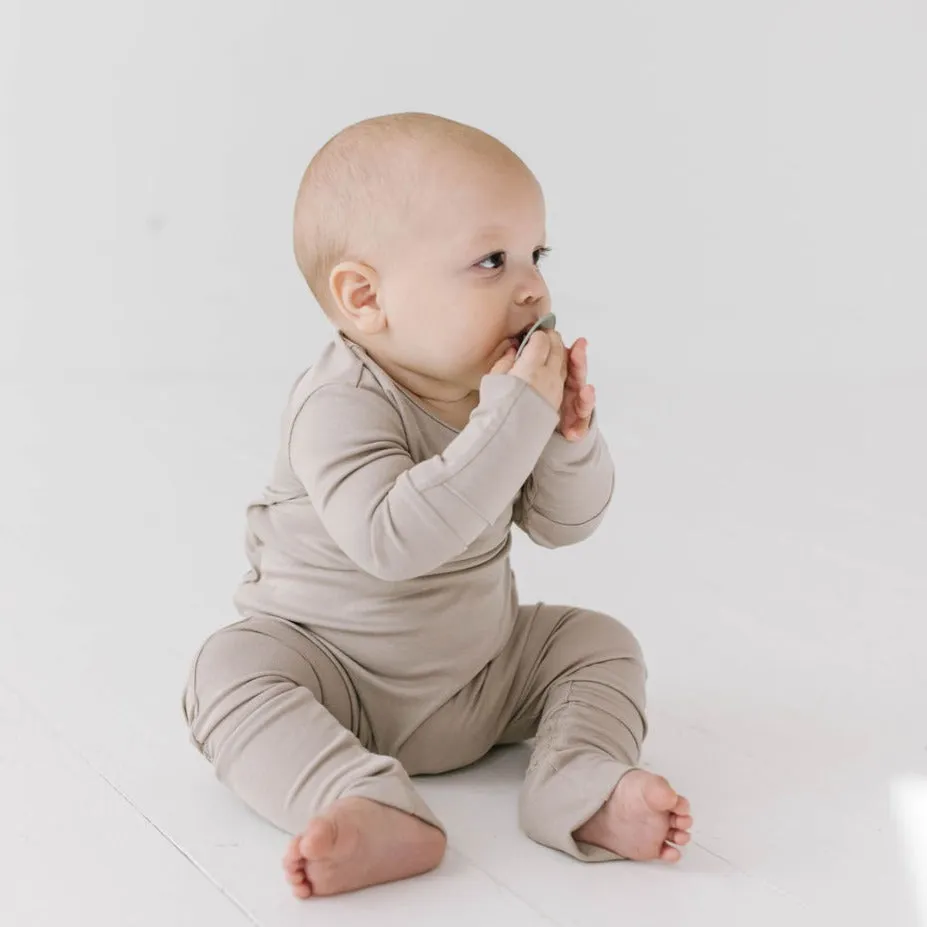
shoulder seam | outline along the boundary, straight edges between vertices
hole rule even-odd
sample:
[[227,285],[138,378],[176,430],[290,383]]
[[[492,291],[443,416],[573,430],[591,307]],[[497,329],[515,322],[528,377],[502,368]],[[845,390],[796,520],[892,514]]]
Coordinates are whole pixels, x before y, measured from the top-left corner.
[[[312,388],[302,400],[297,408],[291,413],[286,436],[286,460],[289,467],[293,470],[292,453],[292,441],[295,424],[302,410],[311,398],[319,392],[326,389],[340,386],[355,390],[365,390],[365,387],[360,385],[360,379],[364,368],[361,364],[357,378],[353,381],[336,381],[319,384]],[[408,435],[399,410],[396,405],[386,393],[372,390],[366,390],[382,400],[390,406],[397,415],[404,439],[408,446]]]

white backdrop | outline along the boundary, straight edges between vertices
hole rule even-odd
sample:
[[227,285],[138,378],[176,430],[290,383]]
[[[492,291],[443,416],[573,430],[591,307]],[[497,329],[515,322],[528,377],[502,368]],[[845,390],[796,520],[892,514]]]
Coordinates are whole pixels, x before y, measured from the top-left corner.
[[0,154],[0,365],[34,371],[122,370],[298,373],[330,330],[298,275],[290,247],[290,217],[298,176],[315,150],[343,125],[374,114],[411,109],[440,113],[495,133],[526,160],[546,187],[553,253],[546,267],[565,335],[590,337],[591,360],[618,372],[663,376],[739,373],[884,375],[925,370],[927,284],[927,8],[920,0],[661,3],[353,3],[127,0],[34,3],[3,3],[0,28],[2,147]]
[[[290,0],[0,0],[0,823],[0,925],[189,925],[404,925],[413,906],[422,924],[612,924],[617,904],[629,924],[907,926],[927,869],[927,701],[922,656],[927,650],[927,347],[927,2],[920,0],[729,0],[373,2]],[[563,335],[590,338],[590,373],[618,476],[610,514],[592,539],[573,548],[547,552],[516,531],[512,555],[522,601],[568,602],[616,615],[637,633],[649,663],[647,764],[692,799],[697,825],[680,872],[582,866],[533,845],[517,831],[517,789],[527,758],[521,747],[470,771],[424,783],[426,798],[447,823],[454,851],[435,877],[310,912],[289,901],[279,874],[280,837],[219,786],[187,740],[179,699],[195,651],[210,631],[237,618],[231,599],[244,570],[244,510],[269,478],[286,392],[332,332],[298,274],[290,245],[293,196],[307,160],[335,131],[367,115],[426,109],[496,133],[526,160],[546,187],[553,253],[545,265]],[[49,892],[49,832],[62,859]]]

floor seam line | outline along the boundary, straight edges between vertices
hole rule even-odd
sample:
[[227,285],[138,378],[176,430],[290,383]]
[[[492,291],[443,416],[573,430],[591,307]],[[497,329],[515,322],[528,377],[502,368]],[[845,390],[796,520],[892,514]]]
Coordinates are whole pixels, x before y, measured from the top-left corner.
[[0,688],[4,688],[15,695],[23,706],[40,724],[46,733],[53,734],[58,742],[110,788],[127,805],[148,824],[171,846],[178,852],[226,899],[256,927],[262,927],[261,922],[240,902],[223,887],[200,863],[135,804],[131,799],[88,759],[88,757],[69,740],[28,700],[24,693],[6,679],[0,678]]

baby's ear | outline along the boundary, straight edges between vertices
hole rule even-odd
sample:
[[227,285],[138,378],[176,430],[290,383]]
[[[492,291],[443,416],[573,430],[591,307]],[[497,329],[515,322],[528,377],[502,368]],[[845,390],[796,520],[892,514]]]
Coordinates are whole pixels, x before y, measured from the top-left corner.
[[358,262],[346,261],[338,264],[332,269],[329,279],[330,291],[339,314],[345,317],[355,327],[366,334],[373,334],[380,330],[385,322],[385,318],[378,301],[378,291],[379,279],[376,271],[368,265]]

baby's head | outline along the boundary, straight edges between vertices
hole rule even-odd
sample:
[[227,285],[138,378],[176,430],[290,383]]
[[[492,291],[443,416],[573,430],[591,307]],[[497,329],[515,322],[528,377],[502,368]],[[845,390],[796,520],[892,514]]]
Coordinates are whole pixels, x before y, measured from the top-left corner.
[[428,114],[407,113],[369,119],[341,131],[316,154],[302,178],[294,212],[294,247],[298,265],[318,302],[339,329],[370,352],[385,368],[412,374],[427,385],[473,390],[506,349],[510,339],[550,311],[550,295],[536,264],[546,251],[545,205],[538,181],[520,159],[497,139],[469,126]]

